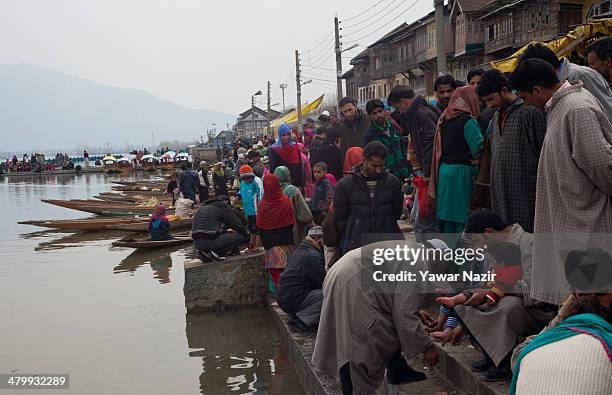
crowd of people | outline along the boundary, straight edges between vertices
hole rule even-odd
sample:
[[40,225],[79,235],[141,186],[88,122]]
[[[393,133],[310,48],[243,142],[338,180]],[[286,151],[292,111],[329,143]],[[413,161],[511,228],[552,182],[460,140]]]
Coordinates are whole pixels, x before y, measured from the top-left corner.
[[[222,261],[226,255],[239,253],[245,243],[251,253],[262,247],[270,288],[279,306],[290,316],[288,326],[296,331],[318,333],[312,363],[332,377],[339,376],[343,393],[373,393],[386,375],[392,384],[426,379],[425,374],[412,369],[404,360],[422,353],[425,362],[435,364],[439,360],[432,341],[457,342],[466,333],[484,358],[471,366],[489,381],[511,380],[511,393],[563,393],[603,394],[612,392],[612,259],[610,253],[612,226],[612,143],[611,38],[603,38],[587,48],[588,68],[557,57],[553,51],[538,43],[529,46],[510,75],[494,70],[470,70],[465,83],[443,74],[434,81],[435,103],[431,103],[408,86],[394,86],[385,102],[372,98],[362,111],[351,96],[339,100],[340,117],[326,112],[316,120],[309,119],[302,134],[287,124],[279,126],[276,141],[262,141],[247,147],[238,140],[233,147],[217,150],[218,162],[210,168],[202,162],[199,173],[182,173],[179,185],[185,194],[199,194],[202,203],[195,215],[192,234],[197,255],[206,262]],[[374,287],[362,278],[373,276],[371,246],[393,246],[399,242],[443,250],[489,246],[483,259],[470,260],[470,269],[482,274],[494,271],[496,280],[438,289],[439,313],[437,319],[427,310],[426,295],[414,283],[398,282],[390,288]],[[413,269],[454,272],[458,266],[420,258]],[[403,216],[412,223],[416,241],[406,241],[397,223]],[[405,269],[401,261],[387,261],[388,271]],[[215,196],[208,199],[209,187],[214,188]],[[583,359],[571,361],[575,353]]]

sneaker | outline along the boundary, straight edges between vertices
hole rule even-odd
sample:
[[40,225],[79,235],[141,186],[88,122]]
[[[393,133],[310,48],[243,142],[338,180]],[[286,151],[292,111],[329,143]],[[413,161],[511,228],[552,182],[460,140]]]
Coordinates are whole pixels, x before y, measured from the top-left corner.
[[212,262],[213,258],[209,253],[198,250],[196,252],[196,256],[203,262],[207,263]]
[[417,371],[408,366],[408,369],[403,369],[399,372],[391,370],[387,370],[387,380],[389,384],[393,385],[397,385],[426,380],[428,378],[424,372]]
[[218,255],[218,254],[213,251],[210,251],[210,254],[215,260],[220,261],[224,261],[226,259],[225,256]]
[[490,370],[494,365],[492,361],[491,361],[486,358],[483,358],[471,364],[470,365],[473,371],[478,372],[486,372]]
[[315,326],[311,327],[306,325],[305,323],[298,318],[293,318],[293,317],[288,320],[287,324],[289,328],[293,331],[301,333],[317,333],[317,329],[319,329]]
[[493,367],[483,376],[483,380],[489,382],[493,382],[509,380],[512,376],[512,372],[508,369],[502,369],[494,367]]

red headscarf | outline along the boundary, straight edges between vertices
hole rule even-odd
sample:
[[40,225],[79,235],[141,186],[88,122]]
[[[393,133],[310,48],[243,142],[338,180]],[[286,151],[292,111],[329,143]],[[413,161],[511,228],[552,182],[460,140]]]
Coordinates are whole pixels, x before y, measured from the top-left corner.
[[362,162],[364,153],[363,148],[359,147],[351,147],[346,151],[345,158],[343,168],[343,172],[346,174],[351,172],[353,167]]
[[257,208],[257,217],[256,219],[257,227],[266,230],[278,229],[295,224],[295,220],[290,200],[282,193],[279,180],[275,174],[268,174],[263,178],[264,192],[264,196]]

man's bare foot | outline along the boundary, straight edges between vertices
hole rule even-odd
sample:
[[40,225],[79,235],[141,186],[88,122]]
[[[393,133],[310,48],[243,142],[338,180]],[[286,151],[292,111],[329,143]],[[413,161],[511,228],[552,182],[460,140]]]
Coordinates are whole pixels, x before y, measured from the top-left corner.
[[449,338],[451,334],[452,330],[451,328],[446,328],[442,331],[439,331],[433,332],[429,335],[436,340],[445,342],[449,342]]
[[438,297],[437,299],[436,297],[436,302],[441,304],[449,308],[454,308],[456,304],[455,300],[451,297]]

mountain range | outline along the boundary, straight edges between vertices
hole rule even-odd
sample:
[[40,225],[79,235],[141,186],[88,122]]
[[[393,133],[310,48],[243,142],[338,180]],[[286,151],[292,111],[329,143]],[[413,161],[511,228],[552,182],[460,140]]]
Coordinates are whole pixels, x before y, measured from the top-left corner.
[[151,95],[141,90],[112,87],[68,75],[58,71],[30,64],[0,64],[0,151],[6,152],[17,151],[29,152],[51,150],[78,150],[84,147],[106,147],[151,146],[153,142],[177,140],[182,141],[194,141],[206,134],[207,125],[232,125],[236,119],[235,115],[206,109],[190,109]]

